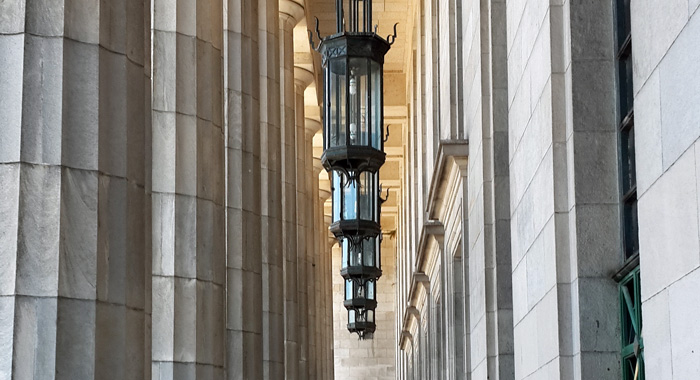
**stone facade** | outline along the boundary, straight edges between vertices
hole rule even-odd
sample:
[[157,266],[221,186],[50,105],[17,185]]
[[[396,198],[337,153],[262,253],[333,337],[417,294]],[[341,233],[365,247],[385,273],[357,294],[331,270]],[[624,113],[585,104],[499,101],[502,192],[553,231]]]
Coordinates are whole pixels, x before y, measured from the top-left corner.
[[[618,146],[618,95],[613,1],[483,0],[479,1],[419,0],[411,21],[414,32],[410,79],[406,85],[411,113],[402,139],[406,148],[397,244],[397,377],[403,379],[621,379],[621,294],[614,276],[623,263]],[[700,376],[700,330],[693,325],[700,303],[699,197],[700,77],[693,60],[700,48],[700,18],[697,1],[632,1],[631,18],[635,135],[642,314],[646,379],[686,379]]]

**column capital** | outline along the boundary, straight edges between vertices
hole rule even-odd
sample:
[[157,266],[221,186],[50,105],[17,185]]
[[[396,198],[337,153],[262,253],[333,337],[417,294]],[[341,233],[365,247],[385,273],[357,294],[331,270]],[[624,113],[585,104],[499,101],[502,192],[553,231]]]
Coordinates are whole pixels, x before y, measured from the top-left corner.
[[331,194],[332,193],[328,190],[324,189],[319,189],[319,199],[323,202],[325,203],[326,200],[330,198]]
[[313,157],[313,167],[314,175],[317,177],[324,169],[321,161],[320,158],[316,157]]
[[294,78],[295,86],[299,87],[303,91],[312,83],[314,82],[314,73],[302,67],[298,66],[294,66]]
[[304,18],[305,14],[303,5],[295,1],[291,0],[279,0],[279,9],[280,17],[288,17],[293,25],[295,26]]
[[[319,120],[312,118],[305,118],[305,121],[306,133],[311,135],[312,136],[316,134],[320,129],[321,131],[322,126],[321,122]],[[296,76],[296,70],[295,72],[295,78]]]

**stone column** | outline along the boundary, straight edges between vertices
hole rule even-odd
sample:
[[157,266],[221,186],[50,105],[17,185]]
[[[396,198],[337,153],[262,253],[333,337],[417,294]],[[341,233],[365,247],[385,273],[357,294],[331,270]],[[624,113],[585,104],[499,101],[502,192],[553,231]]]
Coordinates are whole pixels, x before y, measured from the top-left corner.
[[10,1],[0,5],[0,216],[0,372],[1,378],[84,379],[112,377],[148,378],[144,338],[146,324],[145,271],[150,258],[145,243],[146,203],[145,142],[144,29],[144,2],[119,1],[98,8],[98,2],[82,3]]
[[225,215],[225,192],[224,138],[222,101],[222,3],[202,0],[153,0],[152,63],[152,127],[153,141],[152,158],[152,309],[152,376],[157,379],[192,378],[222,378],[224,374],[224,293],[226,260]]
[[[317,268],[319,263],[319,256],[314,226],[317,222],[318,196],[318,175],[314,178],[313,136],[321,129],[320,121],[310,118],[304,118],[304,162],[306,190],[305,194],[307,258],[307,293],[309,316],[307,327],[307,336],[309,347],[309,353],[308,378],[312,380],[319,377],[318,366],[319,362],[317,353],[319,348],[319,339],[323,330],[320,324],[321,317],[318,308],[320,303],[317,296],[320,290],[320,286]],[[295,76],[299,78],[307,77],[307,82],[312,84],[314,77],[312,72],[296,67]],[[303,104],[303,93],[300,100]]]
[[[326,285],[323,280],[323,270],[324,256],[321,251],[322,247],[320,243],[320,239],[323,219],[322,211],[323,205],[320,192],[318,176],[323,169],[319,158],[313,156],[312,161],[312,185],[313,225],[312,242],[314,249],[314,264],[313,268],[315,281],[313,285],[316,315],[316,321],[311,333],[315,341],[315,369],[316,377],[320,379],[324,379],[324,340],[326,332],[326,316],[324,315],[325,305],[325,301],[323,297]],[[311,119],[307,119],[307,125],[309,122],[316,123],[320,126],[320,122]]]
[[297,169],[295,113],[295,98],[293,63],[293,29],[304,14],[303,8],[299,3],[289,0],[279,0],[280,63],[280,109],[282,152],[282,187],[283,217],[284,265],[284,293],[285,305],[284,309],[285,321],[285,378],[289,380],[297,379],[299,368],[299,321],[297,265],[298,258],[297,243],[298,232],[297,219],[296,187]]
[[313,74],[307,70],[294,66],[295,110],[296,177],[296,201],[297,213],[296,217],[297,229],[297,281],[299,317],[299,379],[309,379],[310,367],[310,359],[309,320],[313,319],[312,315],[314,311],[311,304],[308,291],[309,283],[313,281],[309,268],[311,261],[309,233],[309,226],[312,222],[312,216],[308,194],[310,189],[309,182],[311,173],[307,169],[307,160],[311,164],[312,152],[307,150],[307,144],[305,116],[304,92],[313,80]]
[[[318,231],[316,235],[316,239],[319,249],[319,265],[317,265],[318,281],[318,286],[320,289],[320,297],[321,303],[320,314],[322,318],[322,323],[318,325],[321,328],[320,341],[318,348],[318,355],[321,366],[319,373],[319,379],[332,379],[332,367],[333,358],[331,349],[333,336],[332,303],[332,285],[330,276],[331,272],[331,257],[328,251],[328,225],[325,219],[325,201],[330,198],[331,193],[328,189],[318,187],[318,205],[316,218],[318,226]],[[318,184],[319,175],[323,176],[327,175],[324,168],[322,167],[320,159],[314,158],[314,175]]]
[[[263,304],[263,379],[284,379],[284,277],[283,270],[284,262],[283,249],[282,206],[282,169],[281,156],[282,152],[280,122],[280,97],[279,18],[279,5],[277,1],[255,0],[258,5],[258,65],[260,73],[260,115],[262,180],[261,185],[261,222],[263,286],[262,292]],[[254,61],[251,67],[256,68]]]

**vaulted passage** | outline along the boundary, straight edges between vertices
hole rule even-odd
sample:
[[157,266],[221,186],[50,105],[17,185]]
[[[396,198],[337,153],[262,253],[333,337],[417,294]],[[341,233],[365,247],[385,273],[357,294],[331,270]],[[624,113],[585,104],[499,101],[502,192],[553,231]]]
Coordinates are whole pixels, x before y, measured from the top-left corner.
[[[693,317],[700,312],[700,128],[700,3],[696,0],[592,0],[587,2],[527,0],[372,0],[371,20],[364,13],[369,0],[0,0],[0,379],[337,379],[486,380],[565,379],[684,380],[700,378],[700,332]],[[319,40],[356,25],[392,43],[386,55],[332,68],[317,50]],[[332,139],[383,148],[367,160],[323,154]],[[346,310],[349,296],[371,300],[375,329],[358,340],[358,313]],[[360,251],[372,253],[363,266],[372,282],[347,282],[349,264]],[[326,171],[332,165],[379,168],[376,176]],[[371,224],[339,227],[338,219],[364,219]],[[336,57],[367,52],[337,48]],[[351,247],[360,232],[372,236]],[[338,20],[336,4],[348,9]]]

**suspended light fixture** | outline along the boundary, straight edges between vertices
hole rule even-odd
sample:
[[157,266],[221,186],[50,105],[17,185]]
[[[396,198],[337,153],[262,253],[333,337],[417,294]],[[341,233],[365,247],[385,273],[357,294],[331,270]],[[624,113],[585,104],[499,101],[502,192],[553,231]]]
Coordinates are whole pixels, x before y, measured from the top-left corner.
[[[383,115],[383,70],[384,58],[396,38],[396,24],[393,33],[385,39],[378,36],[372,25],[372,0],[345,0],[349,7],[346,20],[343,0],[336,0],[336,33],[323,39],[320,35],[317,18],[316,23],[316,33],[321,42],[314,49],[321,52],[324,72],[323,129],[324,152],[320,158],[324,167],[331,174],[333,208],[331,230],[340,243],[342,250],[342,265],[341,272],[346,284],[344,305],[348,311],[348,330],[358,334],[361,339],[371,338],[375,330],[376,289],[377,281],[381,275],[381,258],[380,251],[381,235],[380,220],[381,190],[378,173],[386,158],[383,148],[389,133],[384,134]],[[309,41],[314,46],[312,34]]]

